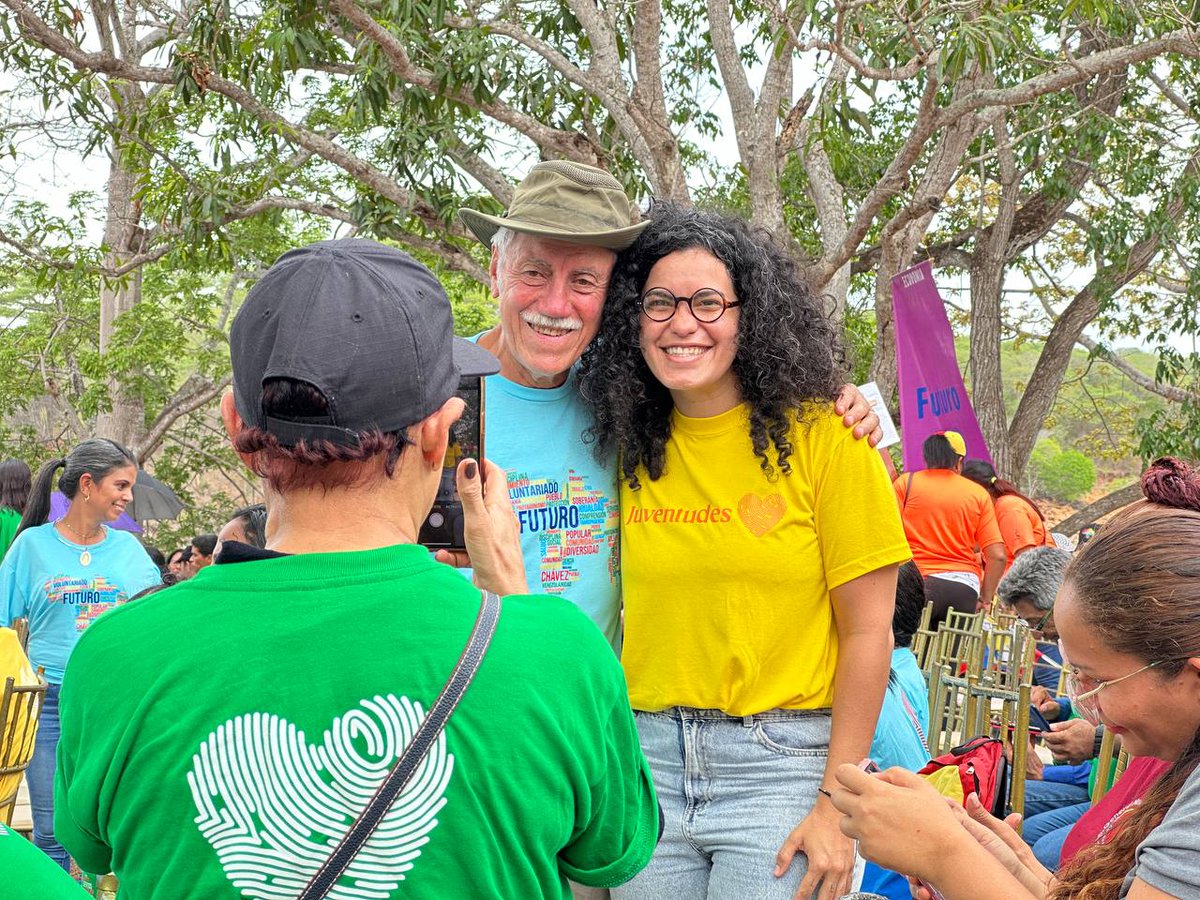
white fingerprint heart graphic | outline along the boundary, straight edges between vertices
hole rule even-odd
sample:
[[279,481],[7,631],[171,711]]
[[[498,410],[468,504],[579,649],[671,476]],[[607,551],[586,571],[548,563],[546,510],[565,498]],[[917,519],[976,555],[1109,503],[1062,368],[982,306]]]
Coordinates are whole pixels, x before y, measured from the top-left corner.
[[[299,894],[368,802],[425,717],[421,704],[390,695],[368,699],[334,720],[320,745],[309,745],[303,732],[281,717],[255,712],[229,720],[210,734],[194,756],[188,779],[198,813],[195,822],[216,853],[228,879],[251,900],[291,900]],[[341,879],[328,894],[329,900],[362,900],[389,897],[413,867],[435,826],[455,760],[447,751],[444,731]]]

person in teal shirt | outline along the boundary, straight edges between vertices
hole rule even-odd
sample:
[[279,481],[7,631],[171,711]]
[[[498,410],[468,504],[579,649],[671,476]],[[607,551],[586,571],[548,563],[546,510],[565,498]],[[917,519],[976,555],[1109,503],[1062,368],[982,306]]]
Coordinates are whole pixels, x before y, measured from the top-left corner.
[[[110,529],[107,524],[119,518],[130,501],[138,470],[133,452],[112,440],[96,439],[81,442],[64,457],[45,463],[35,479],[16,537],[0,565],[0,625],[9,626],[16,619],[28,620],[28,654],[33,665],[43,669],[47,684],[33,756],[26,773],[34,827],[34,843],[66,870],[71,860],[53,833],[53,786],[59,730],[59,692],[66,664],[81,634],[101,615],[161,578],[158,570],[136,538],[126,532]],[[52,486],[57,477],[57,488],[71,501],[67,511],[58,521],[49,521]]]

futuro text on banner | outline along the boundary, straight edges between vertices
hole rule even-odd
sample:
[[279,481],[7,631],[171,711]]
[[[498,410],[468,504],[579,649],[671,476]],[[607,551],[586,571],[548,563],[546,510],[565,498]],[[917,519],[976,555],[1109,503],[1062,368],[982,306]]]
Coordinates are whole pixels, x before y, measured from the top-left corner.
[[926,437],[936,432],[950,430],[959,432],[965,439],[968,457],[992,460],[963,382],[956,355],[953,334],[932,274],[931,262],[926,261],[899,274],[892,279],[893,312],[896,342],[904,468],[910,471],[925,468],[921,450]]

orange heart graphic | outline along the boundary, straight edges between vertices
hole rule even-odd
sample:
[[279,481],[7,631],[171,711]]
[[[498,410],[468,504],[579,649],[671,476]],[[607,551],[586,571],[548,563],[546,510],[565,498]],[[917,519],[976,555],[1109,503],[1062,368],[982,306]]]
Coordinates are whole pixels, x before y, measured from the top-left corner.
[[738,504],[739,516],[749,531],[757,537],[761,537],[773,528],[782,518],[786,509],[786,502],[780,493],[773,493],[762,497],[753,493],[748,493],[741,498]]

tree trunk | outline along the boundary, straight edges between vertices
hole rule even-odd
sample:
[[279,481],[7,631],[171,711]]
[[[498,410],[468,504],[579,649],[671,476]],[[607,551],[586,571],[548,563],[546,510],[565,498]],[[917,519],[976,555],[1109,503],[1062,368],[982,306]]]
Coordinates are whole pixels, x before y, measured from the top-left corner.
[[1052,526],[1051,530],[1068,535],[1076,532],[1085,525],[1104,515],[1134,502],[1142,497],[1140,480],[1111,493],[1087,506],[1056,525]]
[[[116,269],[140,251],[143,231],[140,227],[140,204],[135,199],[136,177],[124,164],[120,141],[113,146],[107,190],[108,197],[107,214],[103,239],[106,266]],[[108,366],[110,373],[106,380],[110,401],[110,409],[98,415],[95,434],[128,445],[136,444],[145,428],[145,414],[143,401],[127,389],[119,378],[112,374],[113,366]],[[105,279],[101,287],[99,349],[102,361],[114,348],[114,332],[117,319],[140,303],[142,292],[141,266],[118,279]],[[130,88],[124,86],[120,93],[122,105],[128,105]]]

